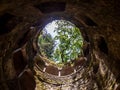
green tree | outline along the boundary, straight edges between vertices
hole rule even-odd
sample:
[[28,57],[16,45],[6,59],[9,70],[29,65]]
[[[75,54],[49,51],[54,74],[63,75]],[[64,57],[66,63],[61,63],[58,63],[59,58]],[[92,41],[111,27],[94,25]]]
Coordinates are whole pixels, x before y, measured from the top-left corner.
[[73,24],[67,21],[63,20],[58,20],[57,19],[56,24],[58,27],[55,27],[57,28],[53,31],[56,32],[57,32],[57,34],[54,39],[55,40],[59,40],[59,43],[57,47],[56,48],[56,49],[53,54],[53,60],[58,61],[61,63],[61,62],[64,63],[65,63],[72,59],[78,58],[78,55],[81,54],[83,43],[83,39],[80,32],[79,28],[78,28]]
[[48,33],[44,31],[43,31],[41,35],[39,36],[38,41],[41,53],[45,56],[49,58],[53,57],[52,56],[53,51],[54,53],[54,48],[55,44],[54,40],[53,40],[51,35]]

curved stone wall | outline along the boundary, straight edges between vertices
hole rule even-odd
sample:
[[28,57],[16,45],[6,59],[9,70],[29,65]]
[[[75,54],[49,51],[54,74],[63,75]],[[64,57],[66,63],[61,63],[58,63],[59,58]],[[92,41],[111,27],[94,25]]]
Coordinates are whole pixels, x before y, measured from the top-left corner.
[[[92,0],[59,0],[61,1],[55,0],[11,0],[13,1],[7,0],[1,0],[0,3],[0,90],[59,90],[119,90],[120,84],[120,72],[119,74],[120,68],[120,50],[119,48],[120,44],[119,39],[120,41],[119,20],[119,0],[96,0],[98,1]],[[88,60],[84,62],[74,62],[76,66],[70,67],[72,66],[67,66],[63,68],[58,68],[42,60],[38,55],[38,48],[36,45],[36,40],[39,29],[43,28],[46,24],[55,19],[62,19],[60,18],[70,21],[80,28],[83,36],[85,40],[84,47],[84,57]]]

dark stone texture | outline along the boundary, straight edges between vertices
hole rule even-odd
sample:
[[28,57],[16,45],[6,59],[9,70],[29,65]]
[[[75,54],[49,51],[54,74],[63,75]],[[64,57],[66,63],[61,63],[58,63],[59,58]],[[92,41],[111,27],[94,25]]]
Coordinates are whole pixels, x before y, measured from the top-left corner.
[[83,22],[84,21],[86,25],[91,26],[98,26],[93,20],[88,17],[84,16],[83,18]]
[[[0,35],[10,32],[13,28],[14,26],[12,24],[12,27],[9,25],[10,21],[13,17],[16,17],[10,14],[6,13],[4,15],[0,16]],[[10,29],[10,27],[11,27],[11,28]]]
[[41,58],[36,58],[35,61],[38,66],[43,70],[46,66],[45,67],[45,62],[40,59]]
[[85,64],[86,61],[84,57],[82,57],[78,58],[78,59],[74,61],[74,67],[77,69]]
[[39,4],[41,5],[34,6],[41,10],[41,12],[46,13],[59,12],[61,12],[65,10],[66,3],[64,2],[47,2],[43,3]]
[[13,53],[13,59],[14,67],[16,71],[16,74],[19,75],[24,69],[27,64],[28,63],[24,60],[21,50],[16,51],[18,52]]
[[20,87],[21,89],[19,90],[35,90],[35,87],[36,85],[34,77],[31,71],[30,70],[26,70],[28,71],[25,71],[22,75],[19,80]]
[[104,38],[102,37],[101,36],[98,42],[98,47],[100,50],[101,51],[106,54],[108,54],[108,47],[106,42]]
[[10,90],[20,90],[19,84],[19,80],[17,78],[12,80],[11,80],[7,82],[9,89]]
[[[84,53],[87,58],[89,55],[89,62],[87,62],[88,68],[87,66],[83,68],[88,70],[84,75],[87,76],[90,72],[91,76],[87,77],[88,81],[91,81],[88,86],[94,87],[93,83],[89,77],[93,79],[97,83],[98,89],[100,86],[100,90],[106,90],[104,89],[113,90],[119,90],[120,78],[120,37],[120,5],[119,0],[83,0],[11,0],[2,0],[0,3],[0,82],[6,81],[6,77],[8,80],[13,78],[15,73],[18,75],[23,71],[27,63],[28,63],[29,68],[33,69],[34,65],[33,59],[37,52],[37,49],[33,50],[33,40],[38,30],[43,28],[46,24],[52,20],[58,19],[62,19],[69,20],[72,22],[77,22],[77,26],[85,28],[81,29],[83,33],[84,39],[86,41],[90,44],[84,48]],[[20,79],[20,90],[35,90],[35,85],[34,78],[28,72],[24,72],[24,73]],[[74,63],[74,68],[69,67],[64,67],[61,71],[62,76],[69,75],[74,72],[74,69],[85,64],[85,60],[76,60]],[[19,90],[17,85],[18,81],[15,80],[0,84],[0,90]],[[58,75],[58,70],[54,67],[47,67],[46,72],[50,73],[48,74]],[[81,90],[81,83],[79,79],[70,90]],[[26,43],[25,52],[19,51],[12,53],[16,48],[20,48],[24,46]],[[33,25],[35,30],[29,29]],[[41,66],[42,62],[36,62]],[[69,90],[64,88],[61,86],[62,90]],[[90,90],[94,90],[94,88],[89,88]],[[76,74],[76,77],[81,75]],[[119,86],[115,88],[116,84]],[[24,58],[28,60],[26,62]],[[79,85],[75,84],[79,82]],[[78,88],[72,88],[76,86]],[[52,89],[54,87],[51,85]],[[43,80],[44,82],[47,80]],[[13,64],[12,62],[13,59]]]
[[53,75],[58,75],[58,68],[57,68],[53,66],[48,66],[47,65],[46,69],[45,73],[46,72]]
[[68,75],[73,73],[74,71],[73,67],[67,66],[65,67],[63,67],[61,71],[61,76],[63,76]]

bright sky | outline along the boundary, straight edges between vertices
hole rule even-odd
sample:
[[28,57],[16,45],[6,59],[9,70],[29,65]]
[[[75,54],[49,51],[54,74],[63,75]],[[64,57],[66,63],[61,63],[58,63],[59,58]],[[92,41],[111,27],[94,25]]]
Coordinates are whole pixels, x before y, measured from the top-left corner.
[[52,22],[48,24],[45,26],[45,30],[47,30],[47,33],[50,33],[53,39],[57,34],[57,32],[54,32],[55,28],[58,27],[55,23],[55,21],[52,21]]
[[[48,34],[49,32],[53,39],[57,34],[56,30],[54,33],[55,28],[59,27],[58,26],[56,23],[55,25],[56,21],[55,19],[54,21],[53,21],[45,26],[45,30],[46,30]],[[58,46],[60,42],[59,40],[55,40],[56,44],[56,45],[54,49],[56,49]]]
[[[51,22],[46,25],[44,29],[45,31],[46,29],[47,33],[49,33],[52,37],[53,39],[57,34],[56,30],[54,33],[55,28],[59,27],[58,26],[56,23],[57,20],[55,20]],[[59,40],[55,40],[56,44],[55,49],[57,48],[60,43],[60,41]],[[68,28],[72,28],[74,26],[68,26]]]
[[[58,25],[56,23],[57,20],[55,20],[49,23],[44,27],[43,31],[45,31],[51,35],[54,40],[55,36],[59,35],[57,33],[57,31],[53,31],[57,28],[58,28]],[[60,42],[59,39],[57,40],[55,40],[55,44],[56,44],[54,48],[54,53],[58,47],[59,50],[60,47],[59,46]],[[70,25],[65,27],[69,28],[67,30],[70,28],[72,28],[75,26],[71,24]],[[66,54],[67,53],[72,51],[69,51],[72,49],[68,50],[66,50]],[[69,34],[67,34],[68,36],[69,39]],[[70,55],[68,54],[70,57],[71,53],[70,52]],[[72,29],[72,31],[73,30],[75,29]],[[78,52],[79,54],[79,51]],[[54,55],[54,54],[53,53],[53,55]],[[56,59],[57,59],[57,58],[56,57]],[[70,29],[70,30],[71,30],[71,29]]]

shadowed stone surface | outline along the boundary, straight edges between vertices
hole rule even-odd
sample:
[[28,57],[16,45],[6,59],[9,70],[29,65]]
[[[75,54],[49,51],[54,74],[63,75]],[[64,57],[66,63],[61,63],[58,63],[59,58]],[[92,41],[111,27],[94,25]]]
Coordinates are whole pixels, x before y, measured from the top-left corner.
[[[21,90],[35,90],[36,83],[35,82],[34,77],[31,71],[29,70],[27,70],[27,72],[26,70],[20,78],[19,82]],[[26,86],[27,86],[27,87],[26,88]]]
[[56,67],[52,66],[47,66],[46,69],[45,73],[46,72],[50,74],[57,75],[58,77],[58,69]]
[[19,49],[19,50],[13,53],[13,59],[14,67],[16,71],[16,74],[19,75],[24,69],[27,64],[28,63],[24,60],[23,55],[21,49]]
[[[1,0],[0,3],[0,90],[58,90],[119,90],[120,84],[120,27],[120,10],[119,6],[120,6],[119,0],[61,0],[11,0]],[[58,69],[54,68],[53,66],[46,69],[46,72],[41,72],[36,68],[34,58],[37,52],[37,48],[33,49],[33,41],[36,35],[37,30],[38,31],[48,23],[52,20],[56,19],[64,19],[70,21],[80,28],[86,42],[88,42],[88,46],[86,45],[84,53],[88,61],[81,60],[76,61],[73,68],[71,67],[64,67],[61,71],[62,77],[55,77],[55,75],[58,75]],[[17,85],[19,81],[14,79],[22,72],[25,67],[27,62],[29,63],[31,68],[31,72],[27,71],[24,72],[19,80],[20,80],[20,86]],[[74,72],[74,68],[78,67],[83,65],[84,67],[82,68],[80,67],[80,70],[75,73],[71,75],[72,72]],[[24,47],[25,52],[18,51],[16,52],[13,51],[19,48],[23,48],[24,44],[26,44],[26,47]],[[42,62],[37,62],[40,66],[44,66]],[[29,61],[24,61],[24,58]],[[33,76],[31,73],[34,73],[34,78]],[[34,27],[32,29],[29,27]],[[48,75],[48,73],[51,74],[52,75]]]
[[45,3],[41,3],[40,5],[34,6],[41,10],[41,12],[46,13],[59,12],[61,12],[65,10],[66,3],[62,2],[49,2]]
[[61,76],[63,76],[71,74],[75,71],[74,70],[72,67],[68,66],[64,67],[63,67],[61,71]]

